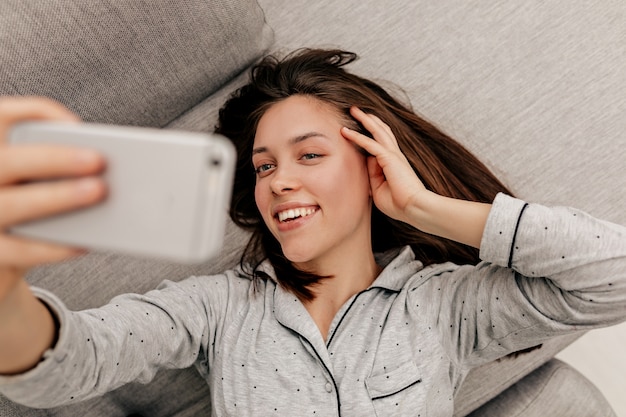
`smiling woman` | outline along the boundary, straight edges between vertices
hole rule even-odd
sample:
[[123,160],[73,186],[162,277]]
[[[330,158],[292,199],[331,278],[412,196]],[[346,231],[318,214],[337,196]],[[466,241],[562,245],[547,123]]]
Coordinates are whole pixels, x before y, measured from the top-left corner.
[[[252,230],[253,235],[242,258],[241,266],[253,276],[264,273],[258,267],[265,258],[270,260],[281,283],[306,301],[314,298],[314,289],[323,277],[333,275],[318,264],[300,264],[287,255],[271,225],[270,217],[257,207],[263,178],[278,167],[269,150],[273,147],[275,151],[289,149],[302,152],[296,145],[306,149],[304,142],[311,137],[315,144],[339,145],[354,136],[340,128],[347,127],[369,137],[374,133],[364,125],[380,126],[384,132],[390,125],[399,161],[408,161],[421,182],[417,185],[443,196],[489,204],[499,192],[511,193],[481,162],[454,140],[395,99],[376,83],[345,71],[342,67],[357,59],[355,54],[337,50],[303,50],[296,51],[282,60],[269,56],[253,70],[251,83],[237,91],[221,110],[217,131],[231,138],[237,147],[239,158],[230,216],[237,225]],[[353,237],[365,252],[332,249],[334,269],[359,253],[369,253],[367,259],[355,259],[354,265],[371,264],[371,254],[408,244],[425,265],[449,261],[475,264],[479,261],[476,238],[471,245],[414,228],[398,213],[388,216],[377,203],[366,216],[370,225],[370,232]],[[314,156],[302,154],[291,157],[300,159],[299,166],[322,165],[305,176],[311,182],[323,171],[321,178],[330,178],[336,186],[329,199],[344,211],[337,221],[342,224],[362,215],[362,207],[354,205],[348,197],[363,189],[339,182],[358,178],[365,159],[332,173],[325,162],[326,154],[311,147]],[[416,184],[412,179],[405,186],[409,193],[414,193]],[[363,156],[368,154],[357,141],[356,147]],[[346,270],[357,272],[358,268],[352,266]],[[339,148],[354,151],[354,146]]]
[[[68,404],[112,390],[130,381],[148,382],[159,369],[197,367],[210,387],[213,415],[453,416],[455,398],[470,369],[561,335],[614,324],[626,318],[626,229],[574,209],[527,203],[516,198],[467,150],[374,84],[343,69],[356,55],[336,50],[301,50],[280,60],[270,56],[254,68],[250,82],[232,95],[221,110],[217,130],[235,142],[239,152],[231,210],[232,220],[253,232],[240,267],[216,275],[193,277],[177,282],[168,281],[144,295],[126,294],[97,309],[71,313],[52,293],[29,288],[19,272],[29,259],[22,251],[0,259],[0,373],[20,375],[0,377],[0,391],[8,397],[40,408]],[[0,211],[0,227],[15,221],[11,208],[25,206],[28,183],[0,180],[0,198],[8,209]],[[17,153],[0,139],[0,160],[12,156],[21,161],[6,168],[5,178],[31,179],[42,175],[28,160],[42,150]],[[58,195],[60,207],[70,208],[78,202]],[[31,207],[33,217],[46,216],[43,207]],[[42,160],[45,174],[54,171],[48,161]],[[0,241],[12,238],[0,229]],[[89,174],[94,165],[75,174]]]

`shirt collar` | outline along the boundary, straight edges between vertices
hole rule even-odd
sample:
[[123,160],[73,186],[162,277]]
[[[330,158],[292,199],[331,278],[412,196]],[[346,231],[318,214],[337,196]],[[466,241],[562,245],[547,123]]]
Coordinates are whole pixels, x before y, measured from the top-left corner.
[[[404,286],[410,277],[423,268],[422,262],[415,260],[415,255],[409,245],[399,248],[395,248],[375,254],[375,259],[378,265],[384,268],[369,288],[381,288],[392,291],[399,292]],[[257,268],[257,271],[265,273],[273,282],[278,283],[274,269],[269,260],[265,259]]]
[[375,254],[376,262],[384,269],[371,285],[370,288],[381,288],[392,291],[397,292],[401,291],[408,281],[414,274],[423,269],[423,265],[421,261],[416,260],[413,250],[408,245],[401,248],[396,248],[380,253]]

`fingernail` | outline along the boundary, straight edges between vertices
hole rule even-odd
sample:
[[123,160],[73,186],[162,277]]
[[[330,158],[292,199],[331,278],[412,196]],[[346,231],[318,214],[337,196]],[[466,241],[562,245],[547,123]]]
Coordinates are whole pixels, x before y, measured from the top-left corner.
[[72,251],[72,256],[76,256],[75,257],[86,255],[88,252],[88,250],[83,248],[73,248]]
[[76,190],[80,196],[91,195],[95,192],[100,188],[100,181],[95,178],[85,178],[78,180],[76,186]]
[[100,162],[101,156],[97,152],[89,150],[80,150],[76,152],[75,157],[77,163],[83,165],[91,165]]

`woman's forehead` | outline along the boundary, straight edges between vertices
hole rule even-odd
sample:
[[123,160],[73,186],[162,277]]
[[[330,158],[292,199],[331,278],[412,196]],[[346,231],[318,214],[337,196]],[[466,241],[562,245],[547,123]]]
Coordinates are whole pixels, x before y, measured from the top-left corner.
[[254,147],[268,146],[274,143],[291,141],[295,143],[300,141],[294,139],[316,133],[320,135],[329,136],[345,124],[339,111],[332,105],[310,96],[296,95],[281,101],[269,107],[259,121],[255,134]]

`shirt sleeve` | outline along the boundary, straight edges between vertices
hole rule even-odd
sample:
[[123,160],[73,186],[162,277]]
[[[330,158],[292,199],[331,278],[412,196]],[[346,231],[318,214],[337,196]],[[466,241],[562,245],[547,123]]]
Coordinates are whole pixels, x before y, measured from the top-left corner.
[[586,213],[567,207],[549,207],[528,203],[499,193],[494,202],[482,239],[480,251],[482,262],[478,265],[461,267],[440,278],[438,285],[445,285],[441,300],[439,325],[449,352],[456,356],[455,360],[469,366],[476,366],[515,351],[531,347],[555,336],[615,324],[626,319],[626,228],[594,218]]
[[20,375],[0,377],[0,392],[13,401],[37,408],[48,408],[80,401],[103,394],[131,381],[148,383],[160,368],[185,368],[194,364],[207,370],[213,347],[219,337],[229,310],[233,308],[233,285],[226,275],[207,277],[193,277],[177,283],[164,281],[158,289],[142,295],[128,294],[116,297],[108,304],[100,308],[78,312],[69,311],[57,297],[44,290],[33,288],[35,295],[48,305],[60,323],[59,338],[54,348],[46,352],[41,362],[33,369]]

